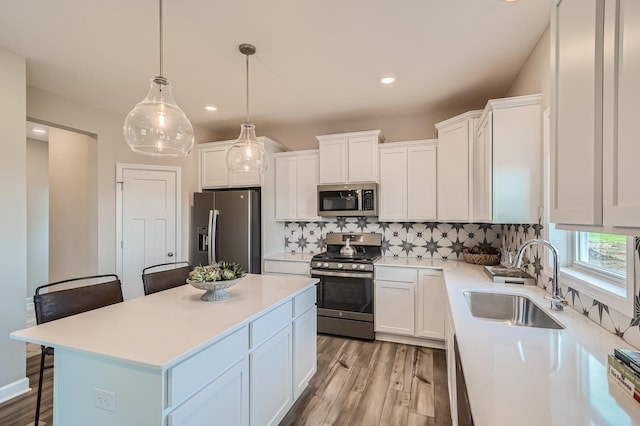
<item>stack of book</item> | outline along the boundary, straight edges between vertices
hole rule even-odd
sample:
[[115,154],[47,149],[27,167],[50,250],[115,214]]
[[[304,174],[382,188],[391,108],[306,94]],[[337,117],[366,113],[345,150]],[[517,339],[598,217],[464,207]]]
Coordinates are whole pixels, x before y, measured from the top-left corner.
[[608,375],[610,379],[621,387],[625,393],[640,403],[640,351],[636,351],[618,348],[616,348],[613,355],[608,355]]

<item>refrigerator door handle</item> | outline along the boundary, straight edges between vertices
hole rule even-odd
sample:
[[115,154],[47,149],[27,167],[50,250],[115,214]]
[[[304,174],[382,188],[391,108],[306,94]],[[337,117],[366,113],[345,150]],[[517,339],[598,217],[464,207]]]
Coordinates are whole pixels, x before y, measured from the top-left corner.
[[216,257],[217,225],[217,219],[219,214],[219,210],[210,210],[209,213],[208,240],[209,238],[208,251],[208,258],[209,264],[216,262]]

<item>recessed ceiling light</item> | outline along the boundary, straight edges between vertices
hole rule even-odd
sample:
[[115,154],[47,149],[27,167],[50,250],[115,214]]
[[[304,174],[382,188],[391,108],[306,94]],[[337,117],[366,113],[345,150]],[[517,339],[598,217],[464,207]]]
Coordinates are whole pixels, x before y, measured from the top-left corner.
[[217,111],[217,107],[212,105],[206,105],[205,108],[206,110],[211,111]]
[[46,133],[46,130],[39,128],[34,128],[33,131],[34,133],[38,133],[42,134]]
[[391,84],[395,82],[395,78],[390,76],[386,76],[388,77],[384,77],[379,81],[383,84],[387,85]]

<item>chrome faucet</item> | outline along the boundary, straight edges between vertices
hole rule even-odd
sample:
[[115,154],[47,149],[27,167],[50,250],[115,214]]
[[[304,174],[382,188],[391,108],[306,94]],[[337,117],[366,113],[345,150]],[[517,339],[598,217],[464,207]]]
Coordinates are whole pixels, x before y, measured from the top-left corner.
[[553,244],[543,239],[531,239],[524,243],[517,252],[514,267],[519,269],[522,265],[522,261],[524,250],[528,247],[535,244],[539,244],[548,248],[553,255],[553,269],[552,286],[551,297],[544,297],[551,301],[551,309],[557,311],[562,311],[564,305],[567,305],[567,301],[561,296],[558,278],[558,250]]

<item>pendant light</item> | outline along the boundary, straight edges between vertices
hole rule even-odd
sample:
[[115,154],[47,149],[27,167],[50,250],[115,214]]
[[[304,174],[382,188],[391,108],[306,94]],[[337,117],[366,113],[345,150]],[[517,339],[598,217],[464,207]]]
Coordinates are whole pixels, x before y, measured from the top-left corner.
[[194,134],[192,125],[184,113],[178,106],[173,97],[170,83],[163,75],[163,13],[162,0],[159,0],[160,74],[150,80],[151,85],[146,98],[136,105],[127,116],[124,123],[124,136],[127,143],[133,151],[144,155],[164,157],[175,157],[188,155],[194,144]]
[[257,140],[255,133],[255,125],[250,122],[249,109],[249,56],[255,54],[256,50],[255,46],[246,43],[239,46],[239,51],[246,56],[246,111],[247,115],[246,122],[241,125],[241,132],[239,137],[235,143],[231,146],[227,154],[226,160],[229,170],[233,172],[255,172],[264,173],[268,167],[268,159],[267,154],[264,148]]

